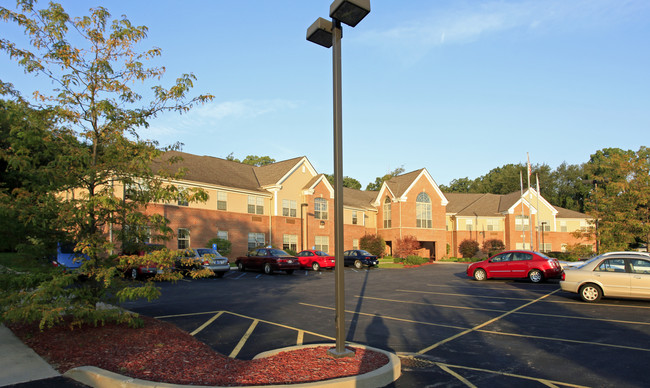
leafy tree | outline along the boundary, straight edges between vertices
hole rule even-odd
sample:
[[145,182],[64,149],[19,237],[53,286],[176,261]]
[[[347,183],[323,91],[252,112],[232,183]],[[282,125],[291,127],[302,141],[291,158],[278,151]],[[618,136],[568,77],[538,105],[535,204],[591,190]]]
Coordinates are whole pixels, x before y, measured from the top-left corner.
[[[358,190],[361,190],[362,186],[360,182],[357,180],[353,178],[344,175],[342,184],[344,188],[345,187]],[[335,184],[334,177],[333,173],[332,175],[328,174],[324,174],[327,178],[331,185],[334,186]]]
[[[17,11],[0,6],[0,18],[23,29],[32,47],[22,47],[4,38],[0,39],[0,48],[29,73],[45,76],[56,88],[34,92],[35,99],[52,111],[56,125],[47,136],[14,139],[18,147],[10,147],[3,155],[13,173],[36,177],[36,182],[19,188],[11,194],[24,199],[28,209],[18,216],[24,227],[30,227],[30,217],[38,220],[55,235],[77,242],[77,249],[90,257],[82,266],[79,273],[60,273],[38,287],[9,295],[3,301],[2,319],[40,321],[42,326],[59,323],[64,312],[74,317],[73,324],[111,319],[136,323],[132,315],[118,309],[97,310],[97,303],[136,298],[156,298],[160,293],[152,281],[136,285],[123,283],[116,275],[126,266],[155,261],[160,267],[171,267],[176,253],[162,251],[153,255],[116,257],[110,254],[121,246],[131,249],[150,234],[156,241],[171,237],[166,218],[145,213],[147,205],[155,201],[203,201],[207,195],[201,190],[180,191],[168,182],[181,177],[183,172],[173,170],[174,158],[168,161],[169,167],[153,172],[151,161],[160,157],[164,151],[178,148],[179,144],[159,149],[157,142],[140,139],[137,130],[162,112],[186,112],[196,104],[209,101],[213,96],[204,95],[188,99],[186,95],[192,87],[195,77],[189,73],[182,76],[168,89],[153,85],[149,102],[140,103],[144,96],[131,88],[134,81],[146,82],[164,76],[163,67],[146,67],[144,63],[159,56],[162,50],[155,48],[142,52],[135,50],[146,37],[147,27],[134,25],[124,16],[114,20],[104,7],[92,8],[88,16],[71,18],[59,4],[50,3],[47,8],[37,9],[34,1],[17,1]],[[35,170],[42,164],[32,155],[40,149],[49,147],[53,142],[58,144],[43,174]],[[114,189],[124,184],[125,198]],[[9,83],[1,80],[2,90],[10,90]],[[82,274],[87,280],[70,286]],[[44,244],[34,240],[33,245]]]
[[488,239],[483,242],[482,250],[490,257],[504,250],[505,250],[505,245],[503,241],[499,239]]
[[217,251],[223,256],[228,256],[231,252],[231,248],[232,244],[230,240],[218,238],[212,238],[207,242],[206,247],[211,249],[213,244],[217,244]]
[[477,241],[473,240],[466,239],[461,242],[459,246],[459,250],[463,258],[473,258],[479,251],[479,244]]
[[369,183],[366,188],[367,191],[377,191],[381,189],[383,182],[389,180],[394,177],[398,176],[404,173],[405,169],[402,167],[398,167],[381,177],[377,177],[374,183]]
[[396,239],[395,246],[393,251],[394,257],[405,258],[411,255],[415,255],[417,250],[420,249],[421,244],[420,243],[415,236],[407,235],[402,238]]
[[276,160],[268,156],[264,156],[248,155],[241,163],[255,166],[259,166],[257,167],[268,165],[276,162]]
[[359,243],[359,247],[364,250],[378,257],[383,257],[385,252],[386,244],[384,240],[381,236],[373,234],[367,234],[360,238]]
[[462,178],[453,179],[448,186],[444,185],[440,185],[440,187],[443,192],[462,193],[471,193],[475,184],[475,181],[471,180],[467,177]]

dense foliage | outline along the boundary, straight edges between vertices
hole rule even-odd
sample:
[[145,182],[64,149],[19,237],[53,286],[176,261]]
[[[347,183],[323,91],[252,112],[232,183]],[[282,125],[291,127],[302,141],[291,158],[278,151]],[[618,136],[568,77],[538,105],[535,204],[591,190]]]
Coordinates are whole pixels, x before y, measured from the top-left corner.
[[487,254],[488,258],[496,254],[505,250],[505,245],[503,241],[499,239],[489,239],[484,241],[482,247],[482,251]]
[[479,251],[479,243],[476,241],[467,239],[462,241],[459,245],[459,251],[461,254],[463,258],[473,258]]
[[360,238],[359,243],[359,247],[364,250],[378,257],[383,257],[385,253],[386,245],[385,241],[382,237],[375,234],[367,234]]
[[[144,212],[149,203],[182,200],[188,202],[206,200],[206,193],[200,190],[180,190],[168,182],[183,175],[170,164],[164,170],[152,171],[150,163],[166,150],[179,148],[180,144],[159,148],[157,142],[140,139],[137,131],[162,112],[185,112],[195,105],[212,99],[209,95],[186,99],[196,77],[190,74],[182,75],[169,89],[153,85],[148,100],[131,86],[154,79],[161,79],[165,72],[163,67],[146,67],[144,63],[161,55],[159,47],[139,52],[148,28],[134,25],[124,16],[115,20],[103,6],[91,10],[88,16],[71,18],[59,4],[51,3],[39,9],[35,1],[19,0],[15,10],[0,6],[0,19],[12,26],[22,29],[30,45],[25,47],[0,37],[0,50],[16,61],[27,73],[44,77],[43,89],[33,91],[34,101],[42,105],[31,108],[7,80],[0,80],[0,91],[14,100],[2,103],[0,114],[2,150],[0,170],[7,183],[0,187],[0,215],[8,217],[0,225],[4,233],[14,225],[15,243],[8,247],[30,252],[37,257],[53,251],[57,241],[76,241],[76,249],[89,257],[77,272],[57,271],[37,286],[2,291],[2,320],[39,320],[42,326],[60,322],[64,313],[72,315],[74,323],[103,321],[107,319],[133,321],[130,314],[114,309],[99,309],[100,304],[135,298],[154,298],[160,293],[152,282],[138,284],[124,283],[118,275],[127,267],[151,261],[163,269],[173,265],[176,252],[161,251],[145,256],[134,255],[116,256],[120,251],[137,252],[148,239],[163,240],[171,236],[165,217]],[[178,275],[168,272],[163,276],[173,279]]]
[[223,256],[228,256],[231,252],[231,248],[232,244],[230,240],[217,238],[212,238],[206,243],[206,247],[208,248],[212,248],[212,245],[215,244],[217,245],[217,251]]
[[405,258],[416,253],[416,251],[420,249],[421,245],[415,236],[407,235],[402,238],[395,239],[395,244],[393,248],[393,256],[400,258]]

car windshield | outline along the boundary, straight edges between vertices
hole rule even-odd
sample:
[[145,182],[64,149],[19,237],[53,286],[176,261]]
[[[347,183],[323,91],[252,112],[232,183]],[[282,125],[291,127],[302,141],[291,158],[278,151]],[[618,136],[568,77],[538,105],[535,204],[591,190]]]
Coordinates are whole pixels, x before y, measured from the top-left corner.
[[358,253],[359,255],[366,256],[371,256],[373,255],[368,252],[364,250],[359,250]]
[[284,251],[279,249],[271,249],[270,248],[269,253],[271,256],[280,256],[278,257],[287,256],[291,256],[291,255]]
[[599,255],[599,256],[594,257],[584,262],[584,263],[577,267],[577,268],[581,268],[586,266],[588,264],[596,260],[600,259],[603,255]]
[[325,252],[321,251],[316,251],[315,254],[319,256],[329,256],[329,254]]
[[539,256],[545,259],[552,259],[552,258],[548,256],[541,252],[536,252],[538,256]]

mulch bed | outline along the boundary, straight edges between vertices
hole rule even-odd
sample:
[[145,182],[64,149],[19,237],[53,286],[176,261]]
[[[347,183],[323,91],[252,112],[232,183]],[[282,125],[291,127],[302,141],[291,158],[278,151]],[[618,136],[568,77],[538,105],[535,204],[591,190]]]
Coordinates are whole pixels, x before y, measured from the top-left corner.
[[133,329],[123,324],[108,323],[103,326],[86,325],[72,330],[66,325],[40,331],[36,325],[18,324],[6,324],[16,335],[61,373],[78,366],[94,366],[126,376],[150,381],[177,384],[230,386],[302,383],[363,374],[376,369],[388,363],[387,355],[359,348],[349,348],[355,352],[354,357],[335,359],[326,354],[328,345],[279,353],[267,358],[255,360],[239,360],[226,357],[172,324],[143,316],[145,324],[143,328]]

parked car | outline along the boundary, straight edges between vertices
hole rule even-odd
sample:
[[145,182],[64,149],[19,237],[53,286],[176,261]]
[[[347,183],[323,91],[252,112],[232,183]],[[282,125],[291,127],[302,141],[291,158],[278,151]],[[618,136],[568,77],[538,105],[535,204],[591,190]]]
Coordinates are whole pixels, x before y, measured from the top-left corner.
[[195,248],[193,249],[187,249],[183,251],[183,255],[176,260],[176,269],[184,272],[188,272],[194,269],[202,268],[212,270],[217,277],[222,278],[230,269],[230,265],[227,258],[218,253],[219,252],[211,248]]
[[650,299],[650,254],[641,252],[610,252],[595,257],[587,261],[581,267],[566,269],[559,284],[562,290],[578,294],[584,302],[595,302],[604,297],[616,297],[627,298]]
[[349,250],[344,252],[344,266],[353,265],[355,268],[360,269],[365,265],[369,267],[378,266],[379,263],[377,257],[364,250]]
[[521,250],[513,250],[503,252],[493,256],[488,259],[470,264],[467,268],[467,275],[478,281],[481,281],[492,278],[528,278],[532,283],[537,283],[547,279],[561,276],[563,270],[561,265],[557,259],[551,258],[540,252]]
[[84,260],[88,260],[91,258],[89,256],[80,252],[74,252],[77,244],[72,242],[58,242],[57,245],[57,250],[55,255],[52,260],[52,264],[57,267],[61,266],[66,270],[76,270],[82,265]]
[[249,252],[246,256],[236,258],[236,265],[240,271],[244,271],[247,269],[252,269],[261,270],[267,274],[271,274],[275,271],[284,271],[288,274],[292,274],[295,270],[300,269],[300,265],[299,260],[295,257],[282,250],[273,248],[258,248]]
[[301,268],[312,268],[315,272],[323,268],[335,268],[335,257],[331,256],[327,253],[322,251],[316,250],[303,250],[296,255],[296,257],[299,261]]
[[[124,276],[136,280],[154,276],[165,271],[165,269],[159,267],[153,262],[146,262],[136,266],[129,266],[124,269]],[[123,252],[123,254],[129,254],[141,256],[145,256],[153,252],[168,248],[161,244],[143,244],[145,245],[135,252]],[[169,268],[168,271],[174,270],[174,268]]]

